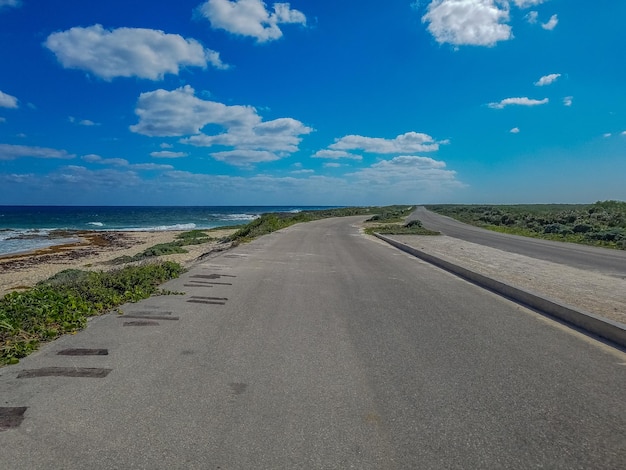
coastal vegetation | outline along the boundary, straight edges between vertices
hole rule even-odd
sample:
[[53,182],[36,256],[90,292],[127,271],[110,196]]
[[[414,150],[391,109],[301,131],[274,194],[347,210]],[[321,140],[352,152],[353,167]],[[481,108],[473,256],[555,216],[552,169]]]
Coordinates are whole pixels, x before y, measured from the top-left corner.
[[363,215],[370,216],[370,220],[384,221],[399,220],[408,215],[414,207],[411,206],[395,206],[373,207],[352,207],[307,211],[303,211],[295,213],[268,213],[263,215],[239,229],[226,240],[236,243],[245,242],[258,237],[298,223],[308,222],[325,218]]
[[148,248],[141,252],[133,256],[122,256],[114,259],[109,263],[116,265],[146,260],[152,258],[171,254],[188,253],[183,247],[186,246],[202,244],[212,241],[214,239],[203,230],[191,230],[176,235],[175,240],[171,242],[158,244]]
[[431,211],[454,218],[460,221],[499,232],[552,240],[563,241],[621,249],[626,249],[626,202],[618,201],[600,201],[593,204],[490,205],[431,205],[426,207]]
[[179,276],[183,269],[181,265],[171,262],[164,262],[138,266],[129,266],[119,270],[104,272],[90,272],[78,270],[69,270],[63,271],[52,277],[23,292],[12,292],[0,299],[0,364],[12,364],[37,349],[40,343],[54,339],[63,334],[75,332],[84,327],[89,317],[102,314],[128,302],[135,302],[160,293],[167,293],[158,288],[161,283]]

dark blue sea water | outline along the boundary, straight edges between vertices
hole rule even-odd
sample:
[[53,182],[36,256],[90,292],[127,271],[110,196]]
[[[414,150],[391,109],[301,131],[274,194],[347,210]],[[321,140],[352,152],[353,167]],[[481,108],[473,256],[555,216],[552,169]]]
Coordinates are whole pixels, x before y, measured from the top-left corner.
[[322,209],[326,207],[284,206],[258,206],[154,207],[70,206],[0,206],[0,255],[31,250],[66,242],[68,239],[50,239],[50,233],[56,230],[64,230],[75,231],[79,230],[152,231],[202,229],[246,224],[263,213],[274,212],[298,212],[302,210]]

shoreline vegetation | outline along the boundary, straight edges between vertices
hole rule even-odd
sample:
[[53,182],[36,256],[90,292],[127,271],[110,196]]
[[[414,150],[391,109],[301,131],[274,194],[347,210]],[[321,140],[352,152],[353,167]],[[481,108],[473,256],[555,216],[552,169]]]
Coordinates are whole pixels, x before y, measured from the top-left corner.
[[128,302],[136,302],[152,295],[169,295],[177,293],[160,290],[159,285],[180,275],[188,265],[211,254],[295,224],[331,217],[368,215],[368,231],[375,230],[422,233],[421,224],[415,223],[405,226],[402,221],[413,211],[413,206],[388,206],[384,207],[354,207],[292,213],[266,213],[244,226],[222,227],[213,229],[170,232],[111,232],[85,231],[64,233],[63,237],[76,237],[79,241],[45,248],[28,253],[18,253],[0,257],[0,278],[18,274],[20,281],[9,286],[0,284],[0,295],[7,292],[0,300],[0,365],[13,364],[37,349],[40,344],[53,340],[64,334],[72,334],[85,327],[88,318],[111,311]]
[[621,201],[607,200],[589,204],[542,204],[520,205],[431,205],[424,206],[429,210],[475,226],[503,233],[564,242],[568,242],[615,249],[626,250],[626,202]]

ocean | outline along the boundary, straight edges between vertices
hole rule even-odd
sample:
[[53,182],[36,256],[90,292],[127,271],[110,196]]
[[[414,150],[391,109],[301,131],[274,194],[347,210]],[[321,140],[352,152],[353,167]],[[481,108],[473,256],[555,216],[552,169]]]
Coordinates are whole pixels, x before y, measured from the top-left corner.
[[96,231],[156,231],[206,229],[218,227],[243,225],[268,212],[294,212],[323,209],[328,207],[291,206],[198,206],[186,207],[170,206],[164,207],[126,206],[122,207],[104,206],[0,206],[0,255],[4,255],[28,251],[65,243],[75,240],[70,232],[87,230]]

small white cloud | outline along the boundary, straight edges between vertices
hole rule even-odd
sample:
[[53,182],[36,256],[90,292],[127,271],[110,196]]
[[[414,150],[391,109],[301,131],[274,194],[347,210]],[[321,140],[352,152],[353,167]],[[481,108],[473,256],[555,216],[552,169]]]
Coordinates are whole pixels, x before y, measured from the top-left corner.
[[520,129],[517,127],[512,128],[509,132],[515,134],[516,134],[520,133]]
[[336,159],[345,159],[362,160],[363,157],[359,155],[355,155],[341,150],[329,150],[321,150],[312,155],[312,158]]
[[193,39],[186,39],[176,34],[167,34],[162,31],[142,28],[120,28],[112,30],[105,30],[102,25],[97,24],[89,27],[75,27],[68,30],[52,33],[43,44],[54,53],[63,67],[86,70],[105,80],[111,80],[116,77],[137,77],[155,80],[162,79],[166,73],[178,74],[181,66],[193,66],[205,68],[209,62],[217,68],[228,68],[219,59],[219,54],[203,47],[199,42]]
[[293,174],[311,174],[315,173],[315,171],[311,169],[302,169],[298,170],[294,170],[289,173]]
[[209,154],[215,159],[236,166],[248,166],[255,163],[275,161],[281,158],[274,153],[269,151],[251,150],[232,150],[230,151],[217,152]]
[[563,102],[564,106],[568,106],[567,107],[571,106],[573,101],[573,97],[571,96],[567,96],[563,98]]
[[538,12],[536,11],[530,11],[525,17],[528,23],[532,24],[536,24],[538,21]]
[[100,124],[90,120],[86,119],[78,120],[75,117],[71,116],[67,119],[72,123],[78,125],[89,127],[94,126],[99,126]]
[[339,168],[343,166],[342,164],[334,162],[328,162],[323,164],[323,166],[326,168]]
[[612,133],[604,133],[603,136],[605,138],[611,137],[612,135]]
[[626,136],[626,130],[624,131],[622,131],[620,135],[625,136]]
[[518,97],[514,98],[508,98],[504,99],[499,102],[488,103],[488,107],[495,109],[501,109],[505,107],[510,105],[529,106],[536,106],[545,104],[549,102],[548,98],[540,100],[531,99],[526,97]]
[[18,102],[17,98],[13,96],[0,91],[0,107],[9,108],[18,108]]
[[0,9],[1,11],[4,7],[11,8],[15,8],[20,7],[22,3],[21,0],[0,0]]
[[551,74],[543,76],[542,76],[538,81],[533,84],[536,86],[544,86],[549,85],[555,82],[561,75],[562,74]]
[[426,134],[414,132],[408,132],[391,139],[366,137],[358,135],[348,135],[336,140],[337,141],[328,147],[332,150],[353,150],[358,149],[370,153],[386,154],[395,153],[412,153],[428,151],[435,151],[439,149],[439,144],[447,142],[435,142],[433,138]]
[[0,160],[11,160],[24,157],[51,159],[71,159],[75,158],[75,154],[69,154],[67,151],[41,147],[4,144],[0,144]]
[[514,4],[519,8],[526,8],[544,3],[547,0],[513,0]]
[[213,28],[220,29],[239,35],[253,37],[259,42],[264,42],[279,39],[283,34],[278,24],[299,24],[306,25],[306,17],[302,12],[292,9],[289,3],[275,3],[271,14],[267,9],[265,3],[261,0],[209,0],[199,7],[200,14],[209,20]]
[[160,146],[162,148],[173,148],[173,145],[168,143],[161,143]]
[[541,25],[543,29],[548,30],[552,30],[557,26],[558,22],[558,17],[555,13],[546,24],[545,22]]
[[150,155],[155,158],[179,158],[188,156],[188,154],[183,152],[163,151],[154,151],[156,152],[151,152]]
[[427,29],[439,43],[447,43],[458,46],[463,45],[492,46],[499,41],[512,39],[511,27],[507,24],[509,17],[508,2],[503,2],[496,0],[433,0],[429,5],[426,13],[422,18],[422,23],[428,23]]

